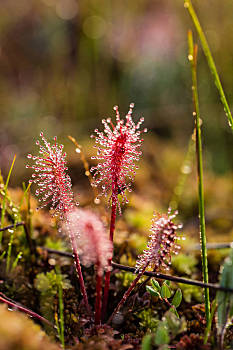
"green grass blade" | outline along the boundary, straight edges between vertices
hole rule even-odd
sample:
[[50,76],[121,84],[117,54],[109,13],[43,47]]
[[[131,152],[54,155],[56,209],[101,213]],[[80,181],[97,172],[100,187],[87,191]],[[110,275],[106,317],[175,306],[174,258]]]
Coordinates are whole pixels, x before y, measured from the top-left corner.
[[24,192],[23,195],[19,204],[19,212],[22,206],[23,202],[23,201],[31,186],[31,183],[29,183],[27,187],[28,188],[23,188]]
[[[2,204],[1,221],[1,227],[5,226],[4,225],[5,208],[6,204],[6,200],[7,190],[10,178],[12,172],[16,157],[16,155],[15,155],[10,168],[7,178],[4,188],[4,194]],[[2,234],[0,231],[0,246],[2,242]]]
[[13,261],[12,267],[12,271],[16,268],[19,260],[20,259],[22,258],[23,253],[20,251],[17,255],[14,262]]
[[[196,146],[197,164],[198,186],[199,215],[200,219],[200,233],[202,261],[202,265],[203,279],[205,283],[208,283],[208,272],[207,249],[206,244],[205,221],[204,198],[203,170],[202,151],[201,124],[200,119],[199,100],[198,96],[197,83],[197,45],[193,46],[193,40],[192,33],[190,30],[188,33],[189,54],[188,56],[191,64],[192,80],[192,86],[194,109],[194,113],[196,124]],[[206,316],[207,328],[208,328],[210,320],[210,308],[209,289],[205,288],[205,312]]]
[[184,6],[188,11],[191,17],[198,34],[202,47],[203,50],[206,57],[209,68],[214,77],[215,84],[219,92],[221,102],[222,102],[228,121],[228,123],[232,130],[233,132],[233,120],[232,116],[226,97],[220,80],[214,60],[212,55],[205,35],[193,6],[191,0],[185,0],[184,2]]

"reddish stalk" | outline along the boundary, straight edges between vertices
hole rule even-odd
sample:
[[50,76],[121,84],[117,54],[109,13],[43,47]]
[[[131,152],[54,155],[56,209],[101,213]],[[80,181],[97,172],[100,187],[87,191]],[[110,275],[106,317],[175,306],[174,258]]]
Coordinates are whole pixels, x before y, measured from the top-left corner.
[[8,306],[16,308],[21,311],[27,314],[32,317],[36,318],[41,321],[44,322],[53,327],[53,326],[48,320],[36,313],[29,309],[25,307],[20,305],[17,303],[13,301],[8,299],[3,293],[0,293],[0,301],[1,301],[8,305]]
[[127,299],[135,287],[140,278],[142,277],[146,269],[150,263],[150,261],[148,261],[140,272],[139,272],[137,276],[131,284],[127,291],[124,294],[122,298],[115,309],[114,310],[112,314],[109,319],[108,318],[107,324],[110,324],[116,314],[120,309]]
[[98,261],[96,265],[96,292],[95,311],[95,323],[96,325],[100,325],[101,321],[101,308],[102,304],[101,300],[102,292],[102,274],[100,262]]
[[[111,267],[112,257],[108,262],[109,267],[109,271],[106,272],[105,276],[105,280],[104,293],[103,300],[102,317],[102,321],[104,321],[107,309],[108,299],[109,293],[110,279],[111,271]],[[112,206],[111,220],[110,227],[110,240],[113,244],[113,239],[115,228],[116,214],[117,206],[117,202],[115,201],[113,201]]]
[[69,229],[69,234],[71,242],[71,244],[73,252],[74,261],[80,285],[81,292],[83,296],[84,302],[89,313],[91,309],[89,305],[88,300],[87,294],[85,286],[81,269],[80,260],[78,254],[76,242],[74,234],[71,229],[70,231]]

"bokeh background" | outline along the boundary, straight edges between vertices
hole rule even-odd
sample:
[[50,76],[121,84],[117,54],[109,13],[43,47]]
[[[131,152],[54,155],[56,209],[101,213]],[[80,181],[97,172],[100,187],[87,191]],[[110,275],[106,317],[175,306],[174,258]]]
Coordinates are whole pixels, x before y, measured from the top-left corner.
[[[182,0],[142,0],[132,1],[84,0],[1,0],[0,9],[0,167],[5,177],[15,154],[17,158],[10,184],[18,187],[31,176],[25,168],[25,155],[36,151],[35,142],[41,130],[49,138],[56,135],[65,146],[68,156],[73,182],[83,192],[78,184],[84,173],[73,144],[68,140],[67,135],[73,135],[84,147],[89,158],[92,152],[89,136],[96,127],[101,128],[101,118],[114,115],[112,107],[118,104],[123,115],[127,112],[130,101],[135,103],[135,118],[145,116],[145,125],[149,131],[145,141],[145,156],[138,177],[138,187],[154,204],[167,206],[171,198],[181,194],[181,208],[187,216],[197,214],[195,166],[192,154],[187,165],[184,161],[194,124],[192,116],[191,75],[187,55],[187,30],[193,27],[188,12],[184,8]],[[208,214],[212,211],[215,219],[221,205],[224,219],[227,215],[226,233],[231,231],[232,219],[232,135],[204,56],[199,46],[198,65],[198,79],[201,115],[203,122],[203,133],[207,202]],[[208,39],[230,106],[233,100],[233,28],[232,24],[233,4],[231,0],[210,0],[206,2],[194,0],[194,4]],[[178,188],[180,177],[191,174],[190,178],[180,193]]]

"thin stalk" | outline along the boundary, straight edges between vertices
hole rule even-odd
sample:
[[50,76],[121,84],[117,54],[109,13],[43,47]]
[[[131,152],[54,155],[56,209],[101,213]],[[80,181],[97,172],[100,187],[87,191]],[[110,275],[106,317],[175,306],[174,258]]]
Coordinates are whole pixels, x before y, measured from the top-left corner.
[[95,310],[95,324],[98,325],[101,323],[101,309],[102,303],[101,299],[102,293],[102,274],[101,267],[99,262],[97,262],[96,267],[96,293]]
[[176,210],[177,209],[182,195],[185,189],[185,184],[189,175],[190,175],[195,153],[195,144],[193,138],[193,133],[190,137],[187,151],[185,155],[184,160],[182,164],[180,169],[181,169],[176,186],[175,186],[172,197],[170,201],[169,206],[172,210]]
[[139,280],[143,275],[145,271],[149,264],[149,260],[145,265],[143,269],[139,272],[137,276],[133,281],[128,289],[124,294],[122,298],[115,309],[114,310],[112,314],[109,319],[108,318],[107,324],[110,324],[117,312],[118,312],[125,302],[135,287],[136,287],[137,283]]
[[[198,47],[193,45],[193,41],[192,32],[190,31],[188,32],[189,54],[189,59],[191,64],[192,80],[192,86],[194,109],[194,113],[196,125],[196,144],[197,166],[198,188],[199,216],[200,224],[200,239],[201,243],[202,267],[203,279],[205,283],[208,283],[208,270],[207,251],[206,244],[205,221],[204,198],[203,171],[202,148],[201,128],[200,115],[198,94],[197,85],[197,53]],[[210,317],[210,307],[209,290],[207,287],[205,290],[205,313],[206,317],[207,329],[209,327]]]
[[0,228],[0,232],[7,231],[5,230],[11,229],[15,227],[22,226],[26,225],[25,224],[24,222],[20,222],[18,223],[6,226],[2,228]]
[[27,308],[18,304],[18,303],[11,300],[7,297],[1,292],[0,293],[0,301],[4,302],[6,304],[10,307],[16,308],[21,311],[27,314],[32,317],[36,318],[41,321],[44,322],[53,327],[53,325],[46,319],[38,314]]
[[[198,286],[204,288],[210,288],[214,290],[218,290],[233,293],[233,289],[220,286],[219,284],[210,283],[206,283],[199,281],[169,275],[151,271],[144,271],[143,275],[160,279],[172,281],[176,283],[182,283],[184,284]],[[60,256],[64,256],[69,258],[73,257],[72,253],[68,252],[61,251],[49,248],[43,247],[37,247],[43,250],[45,250],[49,253],[54,254],[56,254]],[[129,272],[136,273],[135,269],[136,268],[112,262],[111,263],[112,267],[118,269]]]
[[[84,152],[83,153],[83,148],[74,137],[70,136],[67,137],[73,142],[73,143],[76,147],[76,153],[80,153],[81,160],[83,164],[85,171],[85,175],[87,176],[90,183],[90,185],[94,184],[93,183],[93,178],[90,172],[89,165]],[[91,186],[91,188],[92,188],[94,196],[94,203],[99,205],[100,201],[98,197],[98,192],[96,187],[95,186]]]
[[[2,204],[1,213],[1,227],[5,226],[4,225],[4,219],[6,206],[6,202],[7,190],[10,178],[12,172],[16,157],[16,155],[15,155],[12,162],[7,178],[4,188],[4,192]],[[0,245],[1,247],[2,239],[2,234],[0,230]]]
[[[104,292],[103,301],[102,316],[102,320],[104,320],[106,314],[107,308],[108,299],[109,293],[110,280],[111,270],[109,269],[110,270],[105,273],[105,281]],[[116,215],[117,205],[116,201],[113,201],[112,206],[111,218],[110,229],[110,241],[113,242],[113,239],[115,228]],[[109,266],[111,269],[111,265],[112,259],[109,259]]]
[[[74,234],[71,229],[70,231],[69,229],[69,234],[71,242],[73,253],[74,261],[80,285],[82,295],[83,295],[84,302],[86,306],[88,313],[91,310],[88,301],[88,299],[86,290],[82,273],[81,269],[80,260],[78,254],[78,252]],[[69,225],[67,222],[67,226]]]
[[184,6],[188,11],[191,17],[198,34],[202,47],[203,50],[206,57],[209,68],[214,77],[215,84],[219,92],[221,102],[222,102],[228,121],[228,123],[232,130],[233,132],[233,120],[232,116],[226,97],[220,80],[215,63],[208,44],[207,40],[200,23],[196,13],[192,5],[192,4],[191,0],[185,0],[184,2]]
[[10,268],[11,255],[13,242],[14,238],[15,228],[16,230],[15,224],[14,227],[11,231],[10,234],[11,232],[10,236],[10,240],[8,244],[7,256],[6,263],[6,273],[8,273]]
[[64,311],[63,296],[63,292],[62,285],[61,281],[59,281],[58,286],[58,292],[59,310],[59,329],[60,339],[62,346],[63,349],[65,349],[64,332]]
[[12,265],[11,271],[13,271],[17,266],[19,259],[21,259],[21,258],[23,254],[23,253],[21,250],[17,255]]
[[206,344],[211,330],[211,326],[213,321],[214,315],[217,307],[217,303],[215,298],[212,303],[211,308],[210,321],[208,326],[205,330],[204,337],[204,344]]

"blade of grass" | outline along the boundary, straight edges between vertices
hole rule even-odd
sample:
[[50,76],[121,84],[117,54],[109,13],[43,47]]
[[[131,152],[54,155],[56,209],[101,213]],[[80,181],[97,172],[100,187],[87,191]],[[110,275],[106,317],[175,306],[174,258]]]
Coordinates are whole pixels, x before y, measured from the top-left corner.
[[[14,238],[14,234],[17,226],[17,222],[21,220],[21,217],[20,210],[23,203],[23,201],[30,188],[31,184],[29,184],[27,188],[24,188],[24,192],[20,202],[19,207],[15,207],[14,216],[14,225],[12,230],[11,231],[10,240],[8,244],[7,254],[6,265],[6,272],[8,273],[10,269],[11,255],[12,251],[12,247]],[[18,262],[18,260],[16,257],[16,266]],[[22,228],[23,230],[25,227],[25,225],[23,225]],[[26,234],[27,237],[27,232],[25,232]],[[14,269],[13,265],[12,268],[13,269]],[[18,257],[20,255],[16,256]],[[14,263],[13,264],[14,266]]]
[[31,186],[31,183],[28,183],[30,184],[26,187],[28,188],[25,188],[25,184],[23,182],[23,190],[24,192],[19,204],[19,212],[20,212],[23,202],[24,199]]
[[17,256],[15,260],[12,265],[11,271],[13,271],[17,266],[19,259],[21,259],[23,253],[22,252],[21,250],[17,255]]
[[[199,104],[198,92],[197,87],[197,53],[198,47],[193,45],[193,38],[192,33],[190,30],[188,33],[189,54],[188,57],[191,65],[192,81],[192,90],[193,96],[194,110],[193,115],[195,116],[196,130],[196,145],[197,165],[198,187],[199,214],[200,222],[200,234],[202,261],[202,267],[203,279],[205,283],[208,283],[208,270],[207,251],[206,244],[205,221],[204,198],[203,171],[202,149],[201,126]],[[209,327],[210,317],[210,308],[209,289],[205,288],[204,292],[205,296],[205,313],[206,317],[207,329]]]
[[56,321],[56,325],[57,324],[59,338],[61,342],[62,348],[65,349],[64,330],[64,310],[63,295],[63,291],[61,275],[60,270],[58,267],[55,267],[55,269],[57,277],[57,288],[58,292],[59,310],[59,317]]
[[[4,188],[4,194],[2,203],[1,220],[1,227],[5,226],[4,225],[5,208],[6,204],[6,200],[7,190],[10,178],[12,172],[16,157],[16,155],[15,155],[10,168],[7,178]],[[2,242],[2,232],[0,232],[0,246]]]
[[169,204],[169,208],[173,209],[171,210],[175,210],[178,208],[180,200],[185,189],[185,185],[187,178],[190,174],[192,171],[192,166],[194,161],[195,151],[195,144],[194,139],[192,134],[189,139],[188,148],[184,158],[184,160],[181,166],[180,171],[180,175],[179,175],[177,183],[173,191],[173,194]]
[[191,0],[185,0],[184,2],[184,6],[188,11],[191,17],[200,39],[201,45],[207,60],[208,65],[212,74],[213,74],[214,78],[215,84],[219,92],[221,102],[222,102],[224,109],[225,112],[228,119],[228,123],[232,130],[233,132],[233,120],[232,116],[226,97],[220,80],[214,60],[212,55],[205,35],[193,6]]

